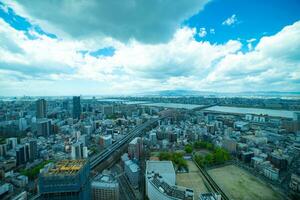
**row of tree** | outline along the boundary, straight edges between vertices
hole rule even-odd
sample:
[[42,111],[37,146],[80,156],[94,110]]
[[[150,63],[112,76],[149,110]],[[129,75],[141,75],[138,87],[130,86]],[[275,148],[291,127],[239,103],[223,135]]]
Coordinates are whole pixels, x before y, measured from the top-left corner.
[[221,148],[215,148],[213,152],[204,156],[197,154],[194,155],[194,158],[198,165],[203,166],[218,164],[222,164],[227,161],[230,160],[230,155],[225,149]]
[[32,168],[25,170],[26,169],[22,169],[20,172],[21,174],[26,176],[31,180],[32,180],[36,179],[39,174],[40,170],[41,169],[47,164],[53,161],[49,160],[45,160],[47,161],[44,161]]
[[160,152],[159,157],[160,160],[168,160],[172,161],[175,166],[180,170],[182,169],[186,169],[187,171],[188,167],[187,162],[183,157],[183,154],[178,152]]
[[204,166],[216,164],[221,164],[228,160],[230,160],[230,154],[225,149],[217,147],[217,148],[211,143],[204,141],[197,141],[192,144],[189,144],[185,146],[185,152],[188,153],[192,153],[194,149],[205,149],[210,151],[210,153],[204,156],[203,155],[195,154],[194,156],[195,160],[200,166]]

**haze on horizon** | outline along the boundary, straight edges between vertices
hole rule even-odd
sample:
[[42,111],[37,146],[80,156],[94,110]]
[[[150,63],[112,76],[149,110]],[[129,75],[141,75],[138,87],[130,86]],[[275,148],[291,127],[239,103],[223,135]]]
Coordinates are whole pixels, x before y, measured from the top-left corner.
[[300,2],[296,0],[275,0],[271,2],[266,0],[190,0],[166,1],[129,0],[117,1],[101,0],[78,1],[22,0],[13,1],[0,0],[0,96],[41,95],[109,95],[120,95],[165,90],[185,90],[223,92],[265,91],[300,92]]

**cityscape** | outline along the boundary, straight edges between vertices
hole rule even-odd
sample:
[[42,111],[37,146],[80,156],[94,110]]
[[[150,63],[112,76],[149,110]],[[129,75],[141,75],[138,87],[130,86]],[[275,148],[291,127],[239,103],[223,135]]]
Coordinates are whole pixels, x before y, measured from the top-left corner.
[[80,1],[0,0],[0,200],[300,200],[300,2],[296,0],[253,0],[249,1],[227,0],[162,0],[135,0],[113,1],[99,0]]

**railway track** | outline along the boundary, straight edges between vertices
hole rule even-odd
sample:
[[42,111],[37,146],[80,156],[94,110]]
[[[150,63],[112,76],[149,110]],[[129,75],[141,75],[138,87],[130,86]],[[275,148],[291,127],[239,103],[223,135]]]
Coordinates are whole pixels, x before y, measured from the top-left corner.
[[194,159],[193,157],[193,161],[198,168],[200,172],[205,180],[203,180],[207,183],[205,184],[208,185],[210,189],[209,189],[210,191],[221,195],[221,199],[224,200],[230,200],[230,199],[216,183],[207,172],[206,170],[199,166],[195,160]]

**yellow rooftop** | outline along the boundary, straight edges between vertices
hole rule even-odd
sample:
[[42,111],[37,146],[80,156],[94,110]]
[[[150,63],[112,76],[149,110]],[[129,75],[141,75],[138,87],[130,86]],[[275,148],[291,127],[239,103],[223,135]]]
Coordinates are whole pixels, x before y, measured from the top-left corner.
[[62,174],[64,175],[71,174],[69,175],[77,173],[85,164],[86,162],[86,160],[60,160],[62,161],[58,161],[53,168],[49,169],[48,175],[49,174],[58,174],[56,175]]

